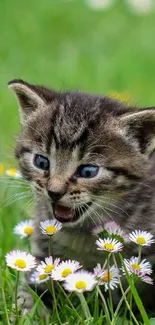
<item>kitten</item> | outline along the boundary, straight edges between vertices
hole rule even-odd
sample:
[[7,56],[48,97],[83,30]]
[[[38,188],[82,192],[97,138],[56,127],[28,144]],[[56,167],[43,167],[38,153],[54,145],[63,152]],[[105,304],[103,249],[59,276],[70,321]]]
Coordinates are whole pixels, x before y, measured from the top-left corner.
[[[41,260],[48,255],[48,241],[46,236],[42,234],[39,228],[40,221],[54,218],[61,222],[64,227],[53,237],[52,250],[52,256],[64,259],[76,259],[86,268],[92,270],[97,263],[104,263],[104,254],[96,249],[95,238],[91,233],[92,228],[109,220],[114,220],[127,232],[137,229],[147,230],[155,235],[155,164],[154,160],[155,138],[155,108],[139,108],[131,107],[110,98],[75,92],[58,92],[42,87],[29,84],[21,80],[13,80],[9,82],[9,87],[15,91],[19,104],[21,125],[22,129],[17,139],[15,155],[18,160],[20,170],[24,178],[30,182],[34,190],[36,199],[35,216],[35,223],[38,227],[35,236],[37,250],[36,254]],[[154,259],[155,245],[143,250],[143,254],[152,262]],[[129,255],[137,254],[135,245],[127,247]],[[152,299],[150,291],[154,292],[154,288],[149,288],[149,295],[146,306],[150,307]]]

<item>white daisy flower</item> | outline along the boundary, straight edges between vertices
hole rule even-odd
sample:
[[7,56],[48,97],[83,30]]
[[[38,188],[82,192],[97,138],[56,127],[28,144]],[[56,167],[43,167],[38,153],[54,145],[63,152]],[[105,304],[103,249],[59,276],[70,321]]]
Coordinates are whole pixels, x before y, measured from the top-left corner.
[[126,2],[130,10],[138,14],[146,14],[150,12],[153,8],[153,0],[126,0]]
[[6,175],[14,178],[22,178],[22,176],[20,172],[16,169],[15,168],[11,168],[5,171]]
[[57,266],[56,266],[52,272],[51,276],[54,280],[58,281],[62,281],[71,274],[78,270],[78,269],[82,267],[81,266],[79,262],[77,261],[71,260],[67,260],[69,261],[63,261]]
[[94,278],[93,274],[90,273],[84,270],[80,270],[82,271],[78,271],[75,273],[71,274],[65,279],[64,288],[68,291],[70,292],[75,291],[81,293],[85,291],[89,291],[93,290],[93,289],[97,283],[97,282]]
[[6,258],[6,264],[10,267],[19,271],[25,272],[23,271],[29,271],[36,266],[36,262],[35,257],[34,257],[30,254],[26,252],[18,250],[14,250],[12,251],[6,255],[5,260]]
[[27,237],[32,235],[34,230],[33,221],[31,220],[24,220],[26,221],[22,221],[15,226],[14,229],[14,233],[18,235],[20,235],[21,238]]
[[96,280],[99,280],[101,276],[104,271],[103,266],[102,268],[101,264],[98,263],[97,265],[93,270],[94,272],[93,273]]
[[60,222],[53,220],[44,220],[46,221],[41,221],[40,223],[40,227],[42,231],[42,233],[49,236],[53,235],[62,228],[62,224]]
[[119,274],[119,269],[117,268],[113,265],[114,266],[112,266],[108,269],[104,269],[100,275],[98,284],[100,285],[104,285],[105,289],[105,291],[107,291],[109,286],[113,291],[115,287],[116,288],[119,282],[120,275]]
[[36,271],[31,275],[30,280],[32,283],[40,283],[48,281],[50,278],[48,274],[42,273]]
[[99,247],[96,249],[101,250],[107,251],[112,253],[114,252],[115,253],[122,250],[123,248],[123,247],[122,243],[118,241],[115,239],[110,238],[104,239],[98,238],[100,239],[96,240],[96,245]]
[[[124,259],[124,262],[127,272],[130,274],[134,273],[136,269],[136,273],[138,271],[146,275],[147,273],[148,275],[152,273],[152,267],[151,263],[147,262],[146,259],[142,260],[139,264],[138,259],[138,257],[131,257],[131,259]],[[125,275],[125,271],[123,267],[122,270],[123,268],[123,272]]]
[[149,284],[153,285],[153,279],[149,276],[145,275],[141,275],[141,280],[146,283]]
[[132,268],[131,271],[132,271],[130,275],[130,276],[133,275],[135,279],[135,280],[142,281],[148,284],[153,284],[153,279],[149,276],[145,274],[144,275],[141,271],[134,268]]
[[88,7],[89,7],[96,10],[105,9],[107,9],[111,7],[112,4],[113,6],[114,0],[85,0],[86,3]]
[[111,222],[107,222],[104,224],[104,228],[110,235],[114,235],[119,236],[123,238],[127,236],[126,235],[125,233],[118,224],[114,221],[109,221]]
[[54,269],[57,265],[58,267],[59,261],[60,263],[60,258],[56,258],[54,261],[51,255],[50,257],[45,258],[45,262],[41,261],[41,264],[38,265],[36,269],[39,273],[51,274],[51,273]]
[[100,225],[92,229],[92,233],[95,234],[99,234],[103,232],[104,231],[104,227]]
[[129,235],[129,239],[137,244],[141,246],[149,246],[153,243],[155,242],[153,238],[153,235],[150,233],[146,231],[136,230],[132,232]]

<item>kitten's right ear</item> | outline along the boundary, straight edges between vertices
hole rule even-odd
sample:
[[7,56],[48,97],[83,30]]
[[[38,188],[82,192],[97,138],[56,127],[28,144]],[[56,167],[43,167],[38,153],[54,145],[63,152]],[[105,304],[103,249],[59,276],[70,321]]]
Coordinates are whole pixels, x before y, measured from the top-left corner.
[[43,106],[45,102],[44,98],[41,95],[41,90],[39,87],[29,84],[26,81],[16,79],[11,81],[8,84],[9,88],[13,89],[17,97],[19,104],[20,112],[20,116],[21,124],[25,124],[24,123],[27,119],[28,116],[38,108]]

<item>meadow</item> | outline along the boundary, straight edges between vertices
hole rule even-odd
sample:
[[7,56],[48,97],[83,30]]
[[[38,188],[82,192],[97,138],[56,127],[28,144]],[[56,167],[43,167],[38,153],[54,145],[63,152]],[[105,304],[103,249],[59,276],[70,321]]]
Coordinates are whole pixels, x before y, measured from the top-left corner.
[[[26,198],[28,189],[25,184],[9,178],[5,174],[5,170],[16,167],[14,156],[15,139],[20,129],[17,104],[12,92],[7,87],[8,81],[17,78],[47,86],[57,90],[72,89],[106,95],[110,94],[119,93],[122,98],[127,98],[133,105],[146,107],[155,105],[155,44],[154,40],[155,30],[155,11],[145,15],[137,15],[130,12],[125,5],[123,0],[118,0],[115,6],[105,11],[93,11],[81,0],[72,1],[56,0],[32,1],[6,0],[0,2],[0,118],[0,168],[0,180],[0,296],[0,325],[9,325],[8,319],[12,306],[15,283],[15,272],[7,268],[5,264],[5,255],[13,249],[22,249],[27,250],[27,241],[21,239],[13,233],[13,228],[19,221],[31,218],[33,202]],[[63,324],[69,319],[69,324],[78,324],[74,312],[67,305],[67,301],[60,296],[59,303],[61,307],[65,304],[64,311],[60,315]],[[42,316],[37,324],[59,324],[55,311],[52,316],[47,316],[46,322]],[[35,308],[30,318],[24,316],[18,324],[22,325],[34,324]],[[117,317],[116,325],[135,324],[133,319],[128,320]],[[94,323],[83,322],[79,324],[103,324],[103,318],[98,316],[98,322]],[[151,313],[147,318],[152,318],[149,324],[155,324]],[[80,303],[77,307],[78,314],[82,313]],[[138,324],[148,324],[144,320]],[[38,301],[36,295],[34,300]],[[40,301],[36,304],[41,305]]]

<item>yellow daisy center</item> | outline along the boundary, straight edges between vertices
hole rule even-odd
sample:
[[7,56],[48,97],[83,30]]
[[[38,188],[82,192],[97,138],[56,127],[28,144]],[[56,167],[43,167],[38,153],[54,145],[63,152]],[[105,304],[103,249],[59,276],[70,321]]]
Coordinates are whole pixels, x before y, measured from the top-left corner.
[[55,226],[49,225],[51,226],[47,226],[46,229],[45,229],[48,234],[52,234],[56,233],[57,230]]
[[81,281],[76,282],[75,287],[78,289],[86,289],[86,285],[87,287],[86,283],[87,282],[85,282],[81,280]]
[[131,264],[131,267],[137,270],[140,270],[141,268],[139,264],[135,263]]
[[47,273],[50,273],[55,267],[55,265],[54,264],[50,264],[46,266],[44,270],[46,274]]
[[69,268],[64,269],[61,273],[61,276],[64,277],[66,277],[70,274],[72,274],[72,270]]
[[0,164],[0,174],[1,176],[4,172],[4,166],[1,162]]
[[112,280],[113,277],[112,272],[105,271],[102,277],[101,278],[102,281],[105,282],[110,282],[108,281]]
[[47,275],[45,274],[40,274],[39,276],[39,280],[43,280],[47,278]]
[[146,243],[146,241],[144,237],[138,237],[136,240],[138,244],[142,245]]
[[11,176],[16,176],[17,172],[16,169],[12,168],[10,168],[7,172],[8,175]]
[[21,259],[17,259],[14,263],[14,265],[22,269],[26,268],[26,264],[25,260]]
[[104,246],[105,249],[111,251],[115,248],[113,244],[109,243],[105,243]]
[[32,235],[33,231],[33,228],[29,226],[24,228],[24,233],[28,235]]

